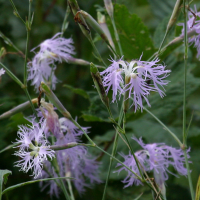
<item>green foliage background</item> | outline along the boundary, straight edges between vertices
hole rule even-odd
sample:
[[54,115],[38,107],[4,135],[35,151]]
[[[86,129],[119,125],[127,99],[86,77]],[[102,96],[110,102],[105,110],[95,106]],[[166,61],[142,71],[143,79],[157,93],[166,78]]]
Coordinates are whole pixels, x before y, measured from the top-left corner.
[[[115,4],[115,19],[120,38],[125,60],[138,59],[143,52],[143,60],[148,59],[156,50],[159,46],[164,34],[166,26],[176,0],[163,1],[157,0],[116,0]],[[89,67],[62,63],[57,67],[56,74],[60,81],[57,85],[55,93],[64,105],[74,117],[77,116],[79,124],[83,126],[91,126],[90,135],[99,146],[104,147],[111,142],[114,135],[114,130],[112,125],[109,121],[107,112],[102,104],[94,87],[90,74]],[[166,88],[166,96],[162,99],[156,94],[152,94],[150,98],[151,108],[149,109],[182,139],[182,109],[183,87],[183,46],[180,44],[178,48],[162,55],[163,64],[167,65],[167,69],[171,69],[171,75],[167,78],[171,81]],[[196,50],[191,45],[189,49],[188,66],[187,99],[187,125],[193,115],[188,137],[188,145],[191,149],[190,155],[193,163],[191,166],[193,183],[195,187],[200,171],[200,100],[200,77],[199,60],[196,59]],[[33,0],[34,19],[31,32],[30,45],[30,50],[38,45],[44,40],[50,38],[55,34],[60,31],[67,6],[67,0],[48,1]],[[161,142],[178,147],[176,143],[173,139],[151,116],[144,112],[140,112],[134,113],[132,107],[128,113],[127,122],[127,134],[130,139],[134,135],[137,137],[142,137],[146,143]],[[16,46],[24,52],[26,40],[26,32],[25,28],[19,19],[14,16],[10,2],[6,0],[0,0],[0,31],[4,33]],[[135,186],[124,189],[121,180],[127,175],[122,173],[118,175],[111,172],[111,177],[108,188],[107,199],[132,200],[142,193],[141,199],[151,199],[151,192],[148,188]],[[0,85],[0,114],[26,101],[26,97],[22,89],[12,81],[8,75],[3,75]],[[93,55],[93,50],[90,44],[83,35],[78,26],[74,21],[72,15],[70,15],[68,28],[64,35],[65,38],[73,37],[76,53],[75,57],[99,64]],[[19,113],[7,119],[0,121],[0,150],[15,141],[18,125],[27,123],[23,116],[27,116],[33,113],[30,108],[22,113]],[[27,174],[18,171],[18,168],[12,166],[19,159],[13,155],[14,149],[0,154],[0,169],[7,169],[12,171],[12,175],[9,176],[6,187],[22,182],[28,181],[32,178]],[[49,199],[48,188],[41,192],[37,183],[23,188],[19,188],[10,192],[2,198],[16,200]],[[170,175],[167,184],[167,196],[169,200],[186,199],[190,199],[187,178],[183,177],[177,178]],[[23,80],[23,58],[15,54],[11,54],[16,51],[9,46],[0,37],[0,47],[5,47],[8,53],[1,61],[21,80]],[[104,7],[103,0],[82,0],[78,2],[81,9],[89,13],[96,19],[96,9]],[[104,184],[97,185],[92,189],[87,189],[86,193],[81,196],[75,191],[75,195],[76,199],[94,200],[100,200],[103,192]],[[110,65],[108,60],[112,55],[105,45],[94,32],[92,32],[96,45],[107,64]],[[25,19],[28,13],[28,0],[13,0],[21,16]],[[100,176],[103,182],[105,180],[109,161],[109,157],[103,155],[101,161]],[[180,34],[180,27],[175,26],[167,38],[166,43]],[[117,118],[119,111],[120,104],[111,104],[113,114]],[[127,148],[121,140],[117,151],[128,153]],[[39,95],[34,91],[33,87],[29,85],[29,90],[33,99]],[[114,39],[114,35],[110,20],[107,15],[107,24]],[[133,148],[136,150],[140,148],[136,143],[132,141]],[[91,152],[98,156],[101,152],[91,149]],[[178,22],[183,22],[183,16],[181,12]],[[200,10],[200,3],[196,0],[196,5]],[[35,54],[29,52],[30,60]],[[111,152],[112,144],[107,150]],[[60,199],[65,199],[61,194]],[[83,136],[83,141],[87,142]],[[115,39],[114,44],[117,46]],[[113,169],[116,164],[114,162]],[[118,157],[123,160],[119,155]]]

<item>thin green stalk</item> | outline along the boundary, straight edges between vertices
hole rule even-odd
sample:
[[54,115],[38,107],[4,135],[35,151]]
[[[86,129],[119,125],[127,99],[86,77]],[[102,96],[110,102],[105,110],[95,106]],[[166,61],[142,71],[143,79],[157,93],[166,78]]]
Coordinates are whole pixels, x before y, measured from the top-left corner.
[[189,186],[191,195],[191,199],[194,200],[195,200],[195,195],[192,182],[191,175],[191,171],[189,165],[187,154],[187,149],[182,150],[184,151],[184,156],[187,170],[188,178]]
[[186,90],[187,74],[187,66],[188,50],[188,46],[187,29],[187,15],[186,4],[185,0],[184,1],[184,86],[183,103],[183,143],[186,144]]
[[119,48],[120,54],[122,57],[123,55],[123,51],[121,45],[120,40],[116,27],[114,18],[115,17],[111,18],[111,22],[113,26],[116,40]]
[[95,52],[99,59],[104,65],[107,69],[107,66],[101,56],[95,45],[93,41],[89,39],[90,42],[92,46],[95,51]]
[[71,142],[63,145],[53,145],[49,147],[51,149],[55,151],[62,150],[70,148],[77,146],[81,146],[92,147],[95,145],[81,143]]
[[68,25],[67,19],[70,13],[70,8],[68,4],[66,11],[62,26],[61,31],[61,35],[59,36],[63,37],[64,31],[67,29]]
[[143,174],[140,167],[139,168],[138,159],[136,157],[132,147],[130,144],[130,143],[125,133],[124,135],[125,139],[129,146],[131,153],[133,156],[139,171],[142,178],[143,177],[144,179]]
[[[110,157],[109,167],[108,169],[106,181],[104,188],[104,190],[102,200],[106,199],[105,198],[107,188],[108,182],[110,175],[112,165],[113,159],[114,158]],[[114,141],[111,155],[114,157],[116,153],[118,140],[119,135],[117,134],[117,130],[116,132]],[[123,115],[123,103],[120,110],[120,112],[118,122],[119,127],[122,121]]]
[[37,114],[35,110],[34,106],[32,102],[32,100],[26,87],[12,72],[5,66],[4,67],[3,63],[0,62],[0,64],[5,70],[8,75],[18,84],[19,84],[26,94],[30,103],[32,109],[34,114],[35,114],[35,115],[37,119]]
[[157,54],[159,55],[162,47],[169,32],[166,30],[164,37],[162,41],[158,50],[158,53]]
[[4,152],[5,151],[13,148],[14,147],[18,146],[20,143],[16,143],[12,144],[8,146],[1,150],[0,149],[0,153]]
[[143,107],[144,110],[148,112],[151,116],[163,126],[165,130],[169,132],[173,138],[177,141],[181,148],[183,145],[176,135],[162,122],[151,112],[147,109],[148,108]]
[[26,45],[25,53],[24,68],[24,85],[27,86],[27,64],[28,56],[29,48],[28,50],[30,36],[31,24],[31,12],[32,0],[29,0],[29,6],[28,21],[26,23],[27,36]]
[[186,147],[187,140],[186,135],[187,135],[186,124],[186,93],[187,75],[187,67],[188,49],[188,43],[187,26],[187,15],[186,0],[183,0],[184,24],[184,59],[184,86],[183,103],[183,138],[184,154],[187,170],[189,185],[191,196],[192,200],[194,200],[195,199],[193,185],[192,183],[190,169],[188,160],[187,156]]
[[71,200],[75,200],[72,188],[71,181],[69,180],[67,180],[69,190],[71,198]]
[[4,69],[9,76],[22,88],[25,88],[24,84],[8,69],[5,65],[2,65],[4,64],[0,62],[0,64]]
[[60,183],[61,188],[64,194],[66,199],[68,200],[72,200],[69,195],[64,184],[63,180],[61,180]]
[[19,17],[21,21],[25,24],[27,24],[25,22],[21,17],[15,5],[12,0],[10,0],[10,2],[12,6],[14,11],[14,15],[17,17]]
[[39,119],[37,115],[37,113],[34,106],[32,102],[32,100],[28,91],[27,88],[24,88],[24,91],[27,96],[31,106],[33,112],[38,122],[39,120]]

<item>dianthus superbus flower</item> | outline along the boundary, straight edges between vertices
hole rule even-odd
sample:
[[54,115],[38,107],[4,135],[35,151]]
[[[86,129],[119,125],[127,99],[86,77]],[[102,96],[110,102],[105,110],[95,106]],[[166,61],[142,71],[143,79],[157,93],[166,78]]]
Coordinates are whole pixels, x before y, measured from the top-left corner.
[[[144,144],[141,138],[139,140],[135,138],[133,138],[143,149],[139,151],[136,152],[135,155],[139,162],[139,166],[141,167],[141,171],[144,172],[144,171],[148,172],[153,171],[155,182],[161,191],[162,194],[165,195],[165,182],[168,178],[168,173],[172,174],[176,176],[177,176],[168,170],[169,166],[173,166],[176,171],[181,175],[187,175],[187,170],[184,166],[185,164],[184,153],[182,149],[179,149],[168,146],[163,143]],[[119,163],[116,165],[121,167],[115,172],[120,172],[123,170],[127,171],[128,175],[127,176],[122,182],[126,183],[125,188],[134,184],[137,185],[142,184],[137,178],[136,176]],[[131,169],[137,174],[140,176],[140,174],[134,158],[131,154],[130,152],[129,155],[119,154],[125,159],[124,164],[126,165]],[[189,150],[187,150],[187,157],[189,158],[188,154]]]
[[[75,146],[75,147],[63,150],[56,151],[56,157],[58,164],[59,168],[60,176],[67,176],[75,178],[72,182],[79,193],[83,193],[86,187],[90,187],[96,183],[100,183],[101,182],[99,178],[98,173],[99,164],[88,152],[87,147],[81,146]],[[84,133],[79,129],[69,120],[65,118],[60,118],[59,120],[62,133],[62,137],[57,138],[56,145],[62,145],[67,144],[73,142],[77,143],[81,142],[80,136]],[[50,189],[49,193],[58,196],[59,194],[59,190],[58,185],[53,181],[47,182],[49,183],[44,182],[43,188],[49,185]],[[45,161],[45,165],[48,169],[48,171],[56,177],[58,176],[49,161]],[[43,178],[49,177],[49,174],[42,170]],[[88,127],[82,128],[87,132]]]
[[34,178],[37,178],[41,173],[43,166],[43,162],[48,158],[52,159],[55,155],[53,150],[49,149],[48,143],[44,134],[45,126],[46,128],[46,124],[43,120],[39,123],[34,122],[33,121],[31,126],[19,126],[19,130],[17,134],[19,138],[16,143],[21,143],[17,146],[19,149],[19,151],[17,151],[13,154],[18,156],[22,159],[19,161],[17,161],[15,166],[20,167],[22,171],[27,172],[30,170],[34,171],[33,172]]
[[34,85],[37,91],[39,86],[42,81],[45,82],[50,81],[52,86],[52,89],[55,89],[55,86],[57,82],[57,79],[54,73],[54,72],[56,68],[55,62],[61,63],[63,59],[67,62],[70,57],[74,54],[73,40],[71,38],[67,39],[60,37],[61,33],[57,33],[55,36],[50,39],[48,39],[43,42],[37,47],[32,50],[34,52],[39,47],[40,49],[33,59],[28,65],[28,72],[29,72],[28,76],[28,80],[32,80],[32,85]]
[[141,57],[138,61],[134,60],[129,63],[121,59],[117,61],[113,60],[111,65],[105,70],[101,73],[103,80],[103,84],[106,89],[107,94],[109,90],[113,90],[112,102],[115,102],[117,95],[121,96],[123,94],[127,93],[126,97],[133,99],[133,103],[131,104],[135,106],[135,112],[139,107],[142,111],[143,105],[143,98],[150,107],[150,104],[147,97],[149,96],[151,91],[158,92],[162,98],[165,95],[163,86],[167,85],[168,81],[164,80],[169,74],[170,70],[166,70],[164,65],[158,64],[159,59],[149,62],[145,61],[141,61]]

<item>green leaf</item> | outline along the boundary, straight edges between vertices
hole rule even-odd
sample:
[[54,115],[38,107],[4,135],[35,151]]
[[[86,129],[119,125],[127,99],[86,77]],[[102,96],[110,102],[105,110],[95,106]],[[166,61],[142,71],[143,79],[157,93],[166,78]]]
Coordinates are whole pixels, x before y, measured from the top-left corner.
[[80,95],[86,99],[89,99],[89,94],[88,96],[87,92],[82,89],[78,88],[75,88],[69,85],[66,84],[62,86],[65,87],[69,89],[76,94]]
[[200,198],[200,176],[199,176],[197,184],[196,191],[195,200],[199,200]]
[[[151,40],[148,29],[137,15],[133,14],[130,14],[127,8],[123,5],[115,4],[114,11],[114,15],[116,26],[120,39],[120,41],[124,55],[126,60],[139,59],[143,52],[143,56],[142,59],[145,60],[149,58],[155,51],[152,40]],[[110,20],[108,20],[108,26],[111,31],[111,33],[114,39],[114,35],[112,27]],[[115,46],[117,47],[117,41],[113,41],[115,42]]]
[[175,1],[173,0],[164,1],[156,0],[148,0],[149,3],[151,7],[153,12],[154,12],[154,14],[157,18],[158,19],[162,19],[168,15],[172,13],[173,8],[175,4]]
[[88,121],[92,122],[96,121],[101,122],[110,122],[110,120],[108,119],[99,117],[91,114],[88,114],[85,112],[82,113],[86,113],[81,116],[84,120],[90,122]]
[[42,181],[47,181],[61,179],[73,179],[75,178],[67,177],[59,177],[55,178],[52,178],[40,179],[26,182],[18,184],[15,185],[7,188],[2,192],[2,195],[7,192],[9,191],[17,188],[20,187],[34,183]]
[[[170,17],[171,16],[168,16],[164,18],[161,22],[156,28],[156,30],[155,30],[153,39],[155,47],[158,48],[159,48],[160,45],[163,39],[163,37],[166,31],[166,28],[168,24]],[[174,27],[168,34],[165,41],[164,45],[169,43],[170,41],[174,39],[175,34],[174,31],[175,33],[174,29],[175,31]]]
[[7,184],[6,183],[8,179],[8,177],[11,173],[12,175],[12,172],[8,170],[0,170],[0,200],[3,193],[2,192],[2,191],[3,184]]

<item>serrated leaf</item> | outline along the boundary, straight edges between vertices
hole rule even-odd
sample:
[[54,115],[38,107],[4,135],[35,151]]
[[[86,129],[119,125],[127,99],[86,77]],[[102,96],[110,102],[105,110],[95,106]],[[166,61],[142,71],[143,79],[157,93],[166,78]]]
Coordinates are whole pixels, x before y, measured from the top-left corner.
[[12,172],[8,170],[0,170],[0,200],[2,195],[2,189],[4,183],[5,185],[8,179],[8,177],[11,173],[12,175]]
[[[120,39],[120,41],[124,55],[126,60],[139,59],[143,52],[143,60],[148,59],[155,51],[152,40],[151,40],[148,29],[143,23],[141,19],[136,15],[134,14],[130,14],[127,8],[123,5],[115,4],[114,11],[114,15],[116,26]],[[110,20],[108,20],[108,26],[114,39],[114,35],[112,27]],[[115,39],[115,44],[116,48],[118,46],[116,40]]]
[[76,94],[80,95],[85,98],[88,99],[89,97],[89,96],[85,90],[84,92],[84,90],[79,88],[75,88],[69,85],[66,84],[62,86],[65,87],[69,89]]

